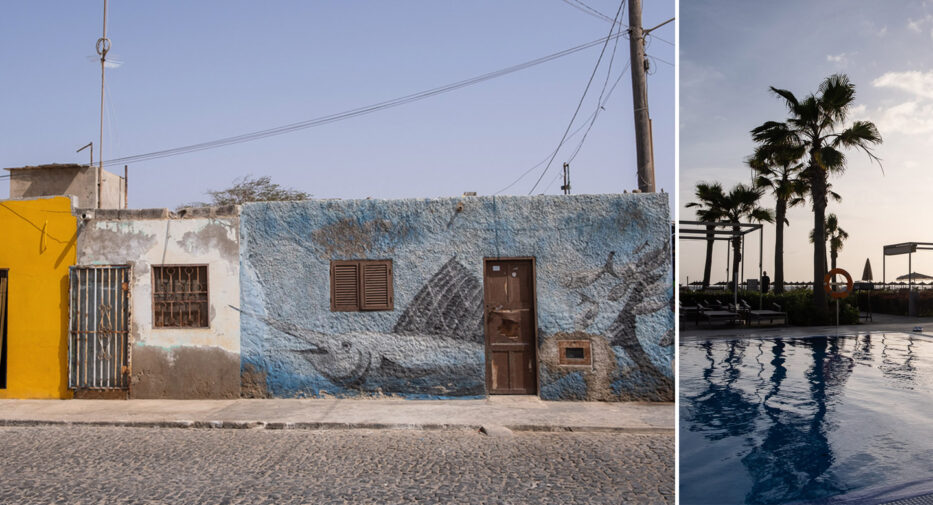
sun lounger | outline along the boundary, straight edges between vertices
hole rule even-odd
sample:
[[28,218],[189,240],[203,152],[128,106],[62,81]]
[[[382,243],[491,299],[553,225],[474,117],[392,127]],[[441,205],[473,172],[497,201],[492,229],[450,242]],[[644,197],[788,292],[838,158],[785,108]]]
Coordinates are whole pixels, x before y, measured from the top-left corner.
[[706,321],[711,325],[717,323],[721,324],[726,323],[734,325],[740,318],[738,312],[731,310],[720,310],[710,309],[699,304],[700,310],[700,318]]
[[700,319],[700,308],[696,305],[691,306],[681,306],[679,314],[682,321],[693,321],[698,327]]
[[763,320],[768,320],[769,324],[773,324],[775,321],[779,321],[783,324],[787,324],[787,313],[780,310],[780,306],[776,304],[773,305],[779,310],[748,310],[745,317],[747,326],[751,326],[753,322],[757,322],[760,327]]

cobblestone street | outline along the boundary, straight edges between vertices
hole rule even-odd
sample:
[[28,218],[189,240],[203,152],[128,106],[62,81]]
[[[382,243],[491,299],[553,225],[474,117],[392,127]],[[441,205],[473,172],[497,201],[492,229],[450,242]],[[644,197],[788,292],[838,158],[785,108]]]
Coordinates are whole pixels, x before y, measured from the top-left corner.
[[673,503],[673,436],[599,433],[516,433],[512,436],[490,437],[471,431],[345,430],[311,431],[177,429],[58,426],[0,428],[0,503],[316,503],[608,503]]

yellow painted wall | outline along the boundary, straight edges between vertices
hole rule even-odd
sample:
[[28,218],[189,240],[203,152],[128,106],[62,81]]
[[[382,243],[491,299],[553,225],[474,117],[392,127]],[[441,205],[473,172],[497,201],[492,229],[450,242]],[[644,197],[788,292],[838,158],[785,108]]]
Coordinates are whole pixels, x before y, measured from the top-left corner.
[[68,281],[69,267],[74,265],[77,219],[72,215],[71,200],[66,197],[50,197],[28,200],[12,200],[0,201],[0,269],[8,269],[7,388],[0,390],[0,398],[72,398],[72,393],[67,387]]

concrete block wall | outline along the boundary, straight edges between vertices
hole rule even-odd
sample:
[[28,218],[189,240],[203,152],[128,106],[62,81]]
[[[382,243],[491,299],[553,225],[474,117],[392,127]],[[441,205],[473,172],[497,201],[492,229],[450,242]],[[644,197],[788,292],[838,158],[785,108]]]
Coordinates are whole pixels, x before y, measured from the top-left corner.
[[[485,397],[486,393],[483,311],[483,258],[534,257],[536,262],[538,394],[548,400],[638,400],[673,401],[673,316],[668,195],[659,194],[514,197],[472,197],[431,199],[274,202],[244,204],[240,218],[240,321],[243,394],[247,396],[276,397],[388,395],[415,398]],[[330,307],[330,261],[344,259],[393,259],[394,310],[373,312],[331,312]],[[561,366],[558,357],[559,340],[590,340],[592,366]]]

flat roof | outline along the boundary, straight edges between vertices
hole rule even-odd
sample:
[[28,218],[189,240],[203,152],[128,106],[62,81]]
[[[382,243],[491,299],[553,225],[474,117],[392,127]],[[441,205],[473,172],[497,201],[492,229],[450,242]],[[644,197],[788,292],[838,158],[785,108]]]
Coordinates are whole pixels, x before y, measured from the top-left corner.
[[31,170],[54,169],[68,169],[85,168],[91,166],[84,164],[69,163],[61,164],[54,163],[52,164],[47,164],[30,166],[16,167],[5,168],[3,169],[9,171],[20,170]]

